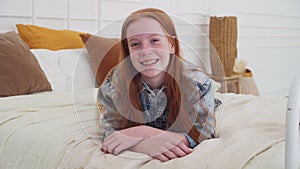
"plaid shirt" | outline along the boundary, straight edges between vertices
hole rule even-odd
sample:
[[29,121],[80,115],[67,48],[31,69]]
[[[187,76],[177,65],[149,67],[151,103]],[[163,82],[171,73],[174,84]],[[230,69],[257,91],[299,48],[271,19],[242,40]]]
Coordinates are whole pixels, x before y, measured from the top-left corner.
[[[190,86],[192,85],[195,90],[191,91],[185,91],[195,109],[197,110],[199,116],[194,123],[194,124],[200,132],[200,133],[208,138],[213,137],[215,131],[214,130],[215,123],[214,116],[215,101],[213,96],[212,81],[210,78],[200,71],[194,71],[199,69],[194,66],[190,64],[186,64],[186,70],[184,74],[187,80],[187,84]],[[146,125],[165,130],[167,129],[167,124],[168,114],[169,108],[167,104],[167,97],[165,93],[166,87],[167,86],[163,86],[159,89],[151,90],[149,86],[142,80],[143,87],[141,91],[139,92],[140,102],[143,108],[144,117],[146,121]],[[116,105],[119,105],[117,97],[115,97],[117,94],[117,90],[111,78],[108,78],[102,86],[100,86],[98,93],[98,101],[100,105],[104,106],[104,114],[101,123],[105,130],[104,134],[104,138],[113,133],[120,125],[120,119],[115,119],[113,113],[117,112]],[[186,133],[184,133],[190,144],[190,147],[194,147],[198,144]],[[205,113],[201,105],[205,105],[209,112],[207,116]],[[206,124],[206,131],[201,127]],[[113,76],[113,78],[117,78],[119,76]],[[116,70],[112,71],[115,73]]]

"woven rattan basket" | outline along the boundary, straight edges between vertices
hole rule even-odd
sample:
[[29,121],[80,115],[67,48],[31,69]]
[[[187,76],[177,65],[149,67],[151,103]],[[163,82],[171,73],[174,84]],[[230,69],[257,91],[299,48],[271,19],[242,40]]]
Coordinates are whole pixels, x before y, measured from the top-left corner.
[[[236,46],[237,42],[237,17],[233,16],[218,17],[214,16],[210,17],[209,36],[209,37],[211,44],[210,50],[212,70],[213,75],[218,76],[219,76],[225,73],[226,76],[229,76],[233,74],[233,70],[235,59],[237,56],[237,50]],[[221,66],[219,61],[216,60],[219,58],[222,64],[223,68]],[[220,57],[216,57],[217,54]]]

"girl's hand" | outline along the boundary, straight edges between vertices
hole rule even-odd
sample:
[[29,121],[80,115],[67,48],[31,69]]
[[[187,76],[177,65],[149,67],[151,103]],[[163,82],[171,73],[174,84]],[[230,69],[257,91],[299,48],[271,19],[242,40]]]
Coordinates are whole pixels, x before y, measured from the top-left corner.
[[153,157],[154,158],[164,162],[165,161],[176,158],[185,156],[192,152],[192,151],[193,150],[188,147],[188,142],[184,135],[183,134],[166,131],[165,131],[159,135],[144,140],[132,148],[132,150],[139,152],[145,153]]
[[105,139],[103,142],[101,150],[106,153],[111,153],[116,155],[127,149],[128,149],[143,140],[143,138],[133,137],[126,134],[126,132],[122,132],[123,130],[119,131],[116,131]]
[[123,151],[130,148],[135,145],[139,143],[142,140],[151,137],[155,136],[165,131],[161,130],[147,126],[141,125],[142,126],[138,126],[125,129],[118,131],[116,131],[105,139],[102,145],[102,146],[101,150],[106,153],[118,154]]

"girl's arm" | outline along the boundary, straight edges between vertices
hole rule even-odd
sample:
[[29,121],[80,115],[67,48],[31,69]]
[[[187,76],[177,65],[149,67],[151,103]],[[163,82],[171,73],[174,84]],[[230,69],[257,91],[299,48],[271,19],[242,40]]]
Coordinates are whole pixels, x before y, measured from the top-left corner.
[[124,150],[128,149],[133,146],[134,146],[143,140],[153,137],[154,137],[162,133],[162,130],[161,130],[147,126],[142,125],[140,126],[132,127],[125,129],[117,131],[116,131],[106,138],[104,139],[101,150],[107,153],[109,153],[118,154]]
[[184,135],[185,134],[171,132],[162,130],[147,126],[137,126],[115,132],[104,140],[102,147],[102,151],[109,153],[118,154],[124,150],[129,149],[133,151],[147,154],[158,160],[165,161],[175,158],[184,156],[192,152],[188,146],[188,142]]
[[188,145],[190,145],[189,144],[184,134],[173,132],[160,130],[160,134],[148,138],[143,140],[131,148],[132,151],[143,153],[147,154],[158,160],[163,161],[167,161],[174,158],[182,157],[192,152]]
[[103,143],[101,149],[103,152],[117,154],[135,145],[144,139],[151,137],[155,135],[159,134],[160,130],[152,128],[150,131],[150,128],[146,126],[130,127],[132,128],[122,129],[121,125],[125,119],[119,114],[115,106],[113,99],[113,97],[116,93],[116,88],[111,84],[111,79],[107,79],[99,88],[98,93],[98,104],[100,109],[104,116],[101,119],[101,125],[104,129],[103,138]]

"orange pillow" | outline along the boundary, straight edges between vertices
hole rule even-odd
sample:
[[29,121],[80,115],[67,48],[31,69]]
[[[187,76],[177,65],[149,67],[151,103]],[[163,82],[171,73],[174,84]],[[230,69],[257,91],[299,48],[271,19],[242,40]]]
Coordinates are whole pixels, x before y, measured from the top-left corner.
[[57,30],[38,26],[32,25],[16,24],[20,36],[28,45],[31,49],[46,49],[53,50],[68,49],[83,48],[84,46],[79,36],[78,35],[82,32],[77,32],[69,30]]
[[119,63],[119,59],[121,47],[120,39],[114,38],[106,38],[98,36],[87,34],[80,34],[80,36],[85,45],[85,46],[90,57],[90,59],[93,71],[96,73],[96,79],[99,85],[104,81],[107,75],[112,68]]

